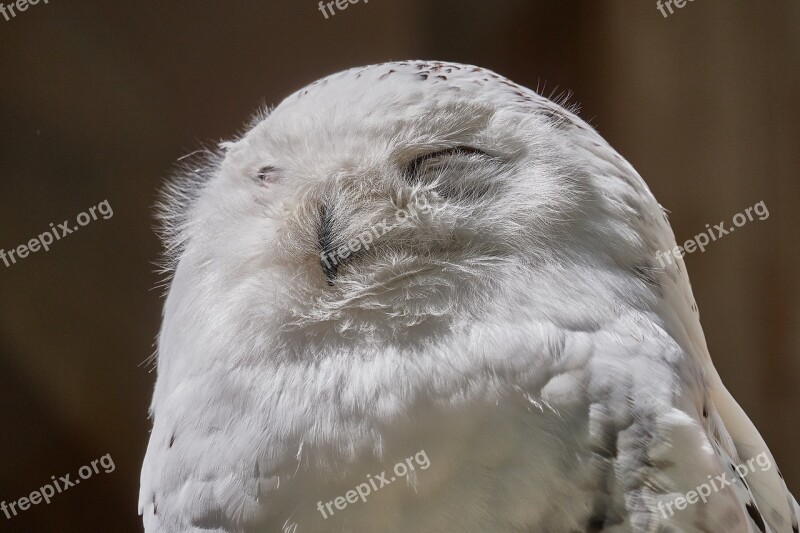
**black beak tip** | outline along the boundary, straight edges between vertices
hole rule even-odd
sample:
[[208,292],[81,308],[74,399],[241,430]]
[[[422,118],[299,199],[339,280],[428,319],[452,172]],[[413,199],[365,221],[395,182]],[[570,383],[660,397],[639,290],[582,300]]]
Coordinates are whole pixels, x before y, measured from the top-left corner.
[[333,238],[333,223],[331,211],[327,205],[323,205],[320,216],[320,223],[317,236],[321,253],[321,266],[329,286],[333,286],[338,270],[338,258],[335,253],[330,251]]
[[338,265],[336,264],[331,265],[324,260],[322,260],[321,263],[322,270],[326,278],[328,286],[334,286],[334,281],[337,275]]

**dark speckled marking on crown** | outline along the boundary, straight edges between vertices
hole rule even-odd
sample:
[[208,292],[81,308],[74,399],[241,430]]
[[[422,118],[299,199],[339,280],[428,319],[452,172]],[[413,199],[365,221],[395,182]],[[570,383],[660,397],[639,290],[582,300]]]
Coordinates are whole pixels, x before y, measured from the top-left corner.
[[434,61],[400,61],[359,67],[333,74],[312,83],[297,93],[297,97],[307,96],[315,87],[327,84],[329,80],[355,74],[356,80],[373,73],[378,74],[377,79],[381,81],[391,80],[394,74],[412,74],[417,81],[440,84],[445,84],[449,90],[460,91],[465,88],[464,83],[486,87],[501,88],[509,93],[508,103],[519,105],[544,118],[555,128],[564,130],[574,127],[581,129],[587,129],[580,121],[548,99],[496,73],[481,67]]

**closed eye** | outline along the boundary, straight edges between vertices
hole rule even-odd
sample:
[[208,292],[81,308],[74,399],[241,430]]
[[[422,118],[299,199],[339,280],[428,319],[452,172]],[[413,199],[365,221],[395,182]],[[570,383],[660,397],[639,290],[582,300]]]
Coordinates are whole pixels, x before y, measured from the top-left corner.
[[481,150],[467,146],[457,146],[420,155],[411,161],[406,167],[404,174],[407,181],[411,184],[419,183],[423,174],[432,166],[441,166],[446,161],[451,158],[458,157],[467,158],[470,156],[478,156],[484,158],[489,158],[490,156]]
[[458,201],[476,200],[493,190],[503,182],[498,177],[505,169],[504,161],[498,157],[492,156],[478,149],[467,146],[457,146],[420,155],[409,163],[405,169],[404,176],[407,183],[413,186],[422,184],[432,186],[434,191],[443,198]]

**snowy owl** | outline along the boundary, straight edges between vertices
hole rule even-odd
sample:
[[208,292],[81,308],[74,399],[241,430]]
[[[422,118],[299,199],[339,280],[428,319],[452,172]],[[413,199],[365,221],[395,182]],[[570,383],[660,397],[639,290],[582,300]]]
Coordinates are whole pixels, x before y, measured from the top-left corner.
[[142,471],[139,507],[147,532],[389,532],[797,532],[799,510],[760,434],[724,387],[710,359],[683,261],[660,266],[655,255],[676,245],[669,223],[639,174],[572,110],[490,71],[462,64],[408,61],[351,69],[314,82],[258,116],[244,135],[191,163],[169,190],[162,211],[171,280],[157,352],[157,380],[151,407],[153,428]]

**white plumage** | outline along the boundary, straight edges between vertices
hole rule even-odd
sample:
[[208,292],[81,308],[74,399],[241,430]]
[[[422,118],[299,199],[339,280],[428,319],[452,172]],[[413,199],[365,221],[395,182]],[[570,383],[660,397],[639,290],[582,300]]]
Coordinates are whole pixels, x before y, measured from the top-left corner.
[[[315,82],[260,117],[248,133],[207,157],[171,187],[164,213],[167,252],[174,270],[159,341],[157,381],[151,410],[154,426],[143,468],[139,508],[148,532],[617,532],[797,532],[798,509],[761,437],[721,383],[711,362],[682,260],[661,269],[654,254],[676,246],[667,219],[638,173],[580,118],[556,104],[485,69],[457,64],[413,61],[352,69]],[[431,465],[325,518],[318,508],[423,449]],[[665,505],[717,476],[736,476],[734,467],[761,454],[771,462],[699,502],[665,514]],[[348,258],[341,253],[355,238],[420,200],[427,207]],[[335,266],[320,264],[325,251],[338,253]]]

